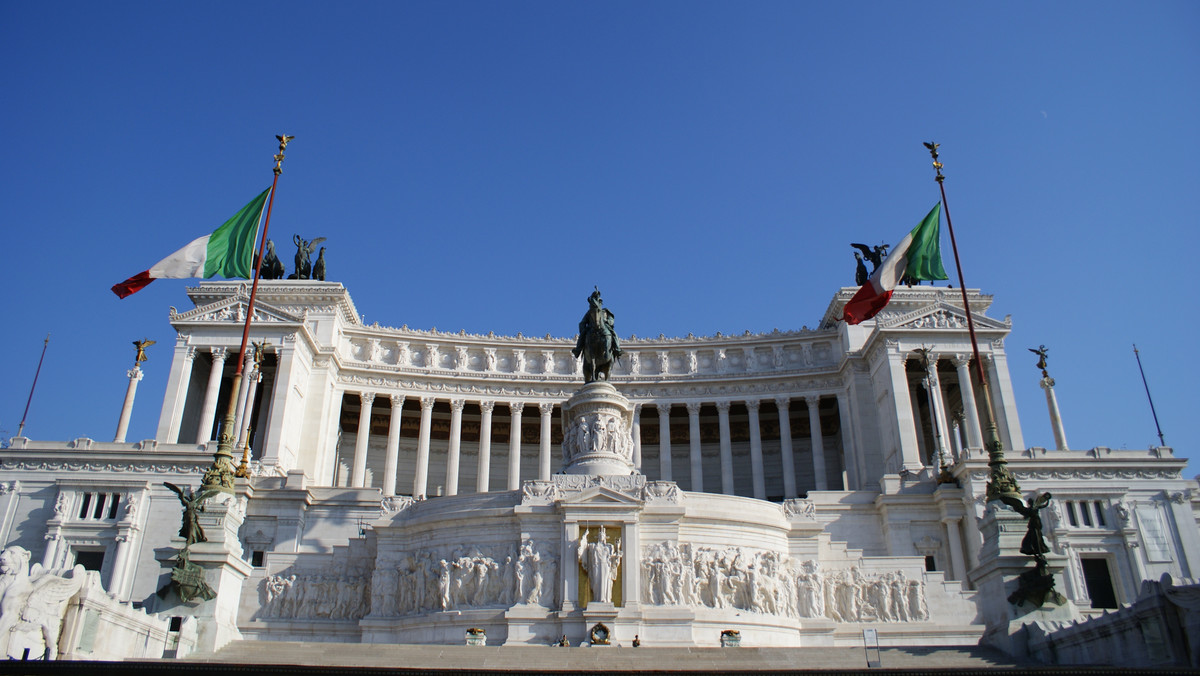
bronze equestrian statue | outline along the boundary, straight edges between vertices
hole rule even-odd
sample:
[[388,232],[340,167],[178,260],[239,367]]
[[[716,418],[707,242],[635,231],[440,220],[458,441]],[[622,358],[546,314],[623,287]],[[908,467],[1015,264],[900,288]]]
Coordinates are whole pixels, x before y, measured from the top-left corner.
[[599,380],[608,381],[612,364],[623,354],[614,326],[614,314],[604,306],[600,292],[597,287],[588,299],[589,309],[579,324],[579,333],[576,346],[571,352],[576,358],[583,356],[583,371],[586,384]]

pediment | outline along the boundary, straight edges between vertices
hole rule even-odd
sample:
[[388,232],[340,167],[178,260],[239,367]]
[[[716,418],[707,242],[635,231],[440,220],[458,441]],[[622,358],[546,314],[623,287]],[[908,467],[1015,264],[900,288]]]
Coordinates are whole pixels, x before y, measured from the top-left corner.
[[[879,328],[886,329],[940,330],[961,331],[968,329],[966,313],[960,308],[943,301],[939,301],[913,310],[888,313],[883,311],[876,319]],[[1009,330],[1011,327],[1008,321],[1001,321],[976,313],[972,313],[972,318],[977,329]]]
[[562,500],[562,505],[567,508],[576,507],[639,507],[643,504],[642,500],[618,491],[602,486],[591,486],[574,495],[568,496]]
[[[172,308],[169,320],[174,324],[236,323],[244,323],[249,298],[238,295],[195,308],[187,312],[179,313]],[[287,323],[298,324],[303,322],[303,318],[261,301],[255,303],[253,323]]]

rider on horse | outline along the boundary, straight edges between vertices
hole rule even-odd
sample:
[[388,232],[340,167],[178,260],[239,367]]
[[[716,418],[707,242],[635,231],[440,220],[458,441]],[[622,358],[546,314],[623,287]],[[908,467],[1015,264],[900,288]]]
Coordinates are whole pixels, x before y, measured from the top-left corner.
[[579,334],[576,345],[572,352],[575,357],[584,356],[584,381],[589,383],[599,379],[606,380],[612,363],[623,354],[614,326],[614,314],[604,306],[600,292],[597,287],[588,299],[589,309],[579,324]]

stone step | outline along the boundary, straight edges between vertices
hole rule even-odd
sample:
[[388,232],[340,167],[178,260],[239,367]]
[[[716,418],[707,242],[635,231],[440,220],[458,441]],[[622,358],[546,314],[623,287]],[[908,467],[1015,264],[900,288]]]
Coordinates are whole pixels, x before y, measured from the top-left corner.
[[[189,655],[187,662],[266,665],[301,665],[345,667],[401,667],[411,669],[525,671],[663,671],[686,672],[723,671],[771,671],[805,669],[866,669],[866,651],[861,647],[772,648],[768,647],[722,648],[627,647],[621,646],[560,648],[545,646],[476,647],[431,645],[360,644],[237,640],[216,653]],[[1025,665],[996,650],[980,647],[880,648],[880,666],[886,669],[984,669]]]

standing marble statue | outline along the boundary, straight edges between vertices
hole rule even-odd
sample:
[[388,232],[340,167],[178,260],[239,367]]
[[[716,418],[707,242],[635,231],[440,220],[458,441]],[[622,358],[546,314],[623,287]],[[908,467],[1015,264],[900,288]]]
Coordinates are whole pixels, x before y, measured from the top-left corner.
[[623,354],[614,326],[614,314],[604,306],[598,286],[588,298],[589,308],[578,325],[579,332],[576,345],[571,353],[577,358],[582,356],[585,384],[600,380],[608,381],[612,364]]
[[0,552],[0,659],[26,659],[25,650],[29,651],[28,657],[52,660],[57,658],[62,622],[66,614],[68,602],[83,586],[86,573],[80,564],[68,571],[46,570],[39,563],[30,567],[30,551],[18,546],[11,546]]
[[602,527],[596,542],[588,542],[586,534],[579,540],[578,559],[588,573],[593,602],[612,604],[612,587],[619,573],[622,553],[620,537],[614,545],[608,542],[606,529]]

